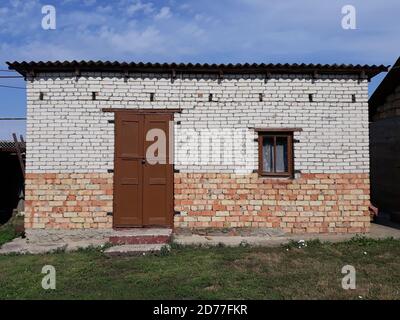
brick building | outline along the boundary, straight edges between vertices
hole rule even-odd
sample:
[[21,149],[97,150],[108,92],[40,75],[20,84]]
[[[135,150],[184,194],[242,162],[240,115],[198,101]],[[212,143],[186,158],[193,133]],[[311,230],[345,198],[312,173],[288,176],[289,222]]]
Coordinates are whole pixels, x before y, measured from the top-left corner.
[[[368,125],[368,81],[377,74],[388,69],[384,66],[268,64],[236,65],[148,64],[147,63],[75,62],[13,62],[8,65],[27,78],[27,136],[25,225],[28,235],[108,233],[112,228],[155,226],[191,228],[208,227],[254,227],[277,228],[290,233],[336,233],[369,232],[369,148]],[[148,133],[153,129],[161,129],[167,138],[166,149],[154,153],[154,157],[162,157],[166,163],[151,164],[146,152],[161,137]]]
[[400,176],[400,129],[400,57],[395,63],[369,100],[370,118],[370,147],[371,169],[371,200],[374,205],[378,207],[381,213],[389,213],[393,221],[400,222],[400,190],[399,186]]

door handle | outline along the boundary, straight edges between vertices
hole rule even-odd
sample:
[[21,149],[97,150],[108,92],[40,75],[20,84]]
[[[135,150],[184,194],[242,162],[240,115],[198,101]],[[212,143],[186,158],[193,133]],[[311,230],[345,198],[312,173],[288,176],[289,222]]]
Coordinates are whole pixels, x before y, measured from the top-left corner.
[[144,160],[143,158],[141,161],[142,164],[145,164],[146,162],[145,158]]

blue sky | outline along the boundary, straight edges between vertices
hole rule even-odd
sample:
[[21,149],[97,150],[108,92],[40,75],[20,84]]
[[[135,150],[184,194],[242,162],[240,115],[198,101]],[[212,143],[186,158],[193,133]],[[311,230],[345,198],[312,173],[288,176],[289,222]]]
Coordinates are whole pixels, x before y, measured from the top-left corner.
[[[373,0],[284,0],[280,1],[268,0],[155,0],[151,1],[141,0],[57,0],[0,0],[0,70],[6,69],[5,61],[24,60],[67,60],[76,59],[166,62],[197,62],[220,63],[254,62],[327,63],[392,64],[400,54],[398,38],[400,4],[398,0],[377,1]],[[0,87],[0,117],[24,117],[26,112],[25,90]],[[45,30],[41,29],[42,5],[54,5],[57,11],[57,30]],[[356,8],[357,30],[345,30],[341,27],[342,7],[350,3]],[[10,122],[0,121],[0,138],[8,137],[12,131],[24,133],[24,122]],[[3,79],[0,85],[24,87],[24,81],[20,79]],[[371,93],[381,80],[382,76],[374,78],[370,86]],[[0,72],[2,76],[12,74]]]

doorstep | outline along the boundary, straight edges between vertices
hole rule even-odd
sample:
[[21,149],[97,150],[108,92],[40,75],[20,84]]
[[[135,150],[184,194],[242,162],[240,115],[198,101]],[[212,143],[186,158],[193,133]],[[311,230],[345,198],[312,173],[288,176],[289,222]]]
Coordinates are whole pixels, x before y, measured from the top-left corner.
[[116,229],[111,232],[109,236],[109,243],[116,245],[129,245],[152,244],[165,244],[170,242],[172,233],[172,229],[166,228],[131,228],[129,229]]

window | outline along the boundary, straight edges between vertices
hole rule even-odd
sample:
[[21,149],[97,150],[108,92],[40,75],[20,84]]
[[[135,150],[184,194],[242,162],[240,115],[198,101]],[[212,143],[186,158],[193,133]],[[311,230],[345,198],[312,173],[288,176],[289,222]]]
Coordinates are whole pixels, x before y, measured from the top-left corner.
[[259,174],[262,176],[292,177],[294,172],[293,149],[293,131],[286,130],[282,130],[278,132],[270,131],[259,131],[259,137],[258,141],[259,145]]

